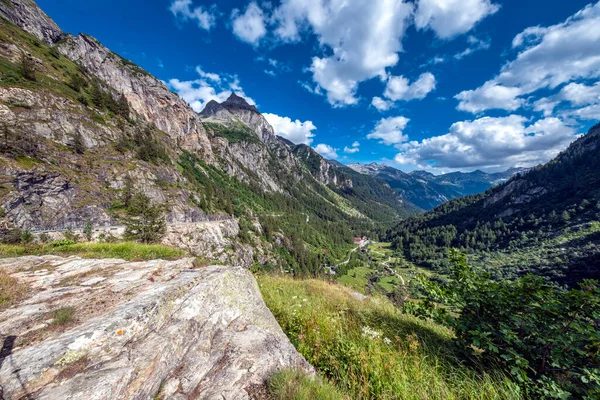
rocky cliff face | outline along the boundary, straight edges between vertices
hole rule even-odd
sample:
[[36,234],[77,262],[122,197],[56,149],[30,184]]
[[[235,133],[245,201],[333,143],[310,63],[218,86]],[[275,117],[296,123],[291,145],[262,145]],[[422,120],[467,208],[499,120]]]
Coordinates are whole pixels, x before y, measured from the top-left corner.
[[[293,347],[262,300],[258,287],[251,274],[242,268],[218,266],[194,269],[191,259],[129,263],[119,260],[87,260],[46,256],[0,260],[0,268],[28,290],[21,303],[0,313],[0,330],[3,335],[4,344],[0,358],[0,382],[3,398],[70,399],[173,399],[206,398],[248,399],[275,370],[285,367],[299,368],[308,372],[313,370]],[[67,308],[71,310],[71,319],[58,324],[52,322],[54,311]]]
[[330,162],[324,158],[313,149],[306,145],[300,144],[291,148],[296,157],[300,159],[318,181],[326,185],[331,185],[340,188],[351,188],[353,185],[352,180],[341,172]]
[[60,28],[31,0],[3,0],[0,4],[0,15],[26,31],[29,32],[39,39],[44,41],[49,44],[53,44],[60,40],[64,35]]
[[197,152],[207,160],[211,160],[212,154],[211,147],[203,125],[195,112],[191,109],[187,103],[169,90],[164,84],[140,68],[124,60],[104,47],[96,39],[82,34],[76,37],[69,35],[58,45],[62,54],[81,65],[96,76],[100,78],[118,93],[124,94],[133,110],[146,121],[150,122],[179,142],[186,149]]

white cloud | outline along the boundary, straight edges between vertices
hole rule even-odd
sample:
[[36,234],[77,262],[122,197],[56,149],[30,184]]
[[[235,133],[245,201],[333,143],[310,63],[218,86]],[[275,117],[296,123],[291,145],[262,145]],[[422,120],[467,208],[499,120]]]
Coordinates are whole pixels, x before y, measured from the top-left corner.
[[264,72],[266,74],[274,77],[277,76],[276,72],[272,70],[269,70],[265,69]]
[[513,111],[519,108],[524,104],[524,100],[517,98],[521,93],[521,89],[514,87],[508,87],[490,82],[488,82],[481,87],[474,90],[463,91],[454,97],[460,101],[457,109],[469,112],[476,114],[489,109],[501,109]]
[[436,80],[433,74],[429,73],[423,73],[417,80],[411,84],[408,79],[402,76],[389,76],[384,94],[385,97],[393,101],[407,101],[417,99],[421,100],[427,96],[427,94],[434,90],[436,86]]
[[283,0],[281,5],[274,11],[275,34],[280,40],[290,42],[299,41],[303,32],[311,32],[316,35],[322,48],[327,52],[327,56],[313,57],[309,70],[317,87],[326,95],[329,103],[336,107],[357,104],[358,100],[356,93],[359,83],[377,76],[385,76],[386,68],[396,65],[399,59],[398,54],[402,49],[401,40],[413,8],[412,4],[396,0],[333,0],[325,2],[320,0]]
[[339,157],[337,153],[337,149],[336,149],[329,145],[325,144],[318,144],[314,149],[323,156],[328,159],[336,159]]
[[[515,97],[527,95],[546,88],[553,89],[563,84],[580,79],[588,79],[600,77],[600,11],[600,1],[594,5],[590,4],[563,22],[549,27],[532,27],[525,30],[514,38],[513,47],[520,50],[515,59],[505,64],[497,76],[476,90],[463,92],[455,97],[462,101],[458,109],[482,111],[491,108],[503,108],[507,110],[514,110],[516,105],[522,102]],[[488,97],[479,95],[479,101],[474,98],[475,94],[481,95],[484,87],[488,90],[495,87],[508,88],[513,99],[503,102],[508,108],[502,107],[496,102],[490,102]]]
[[246,95],[238,80],[237,76],[225,74],[218,75],[218,74],[204,72],[199,66],[195,69],[201,79],[186,81],[181,81],[178,79],[171,79],[166,83],[171,89],[176,91],[196,112],[201,112],[210,100],[214,100],[218,102],[223,102],[234,92],[243,97],[251,104],[255,104],[254,100]]
[[345,146],[344,149],[344,153],[352,154],[357,153],[360,151],[360,143],[357,141],[355,141],[352,145],[351,147]]
[[511,115],[507,117],[497,118],[486,117],[470,121],[464,121],[453,124],[446,135],[428,138],[420,142],[408,142],[399,147],[401,151],[395,158],[397,163],[415,165],[420,167],[461,169],[509,167],[516,166],[533,166],[547,161],[555,156],[577,137],[575,130],[557,118],[546,118],[529,125],[527,118],[517,115]]
[[465,50],[454,55],[455,59],[459,60],[478,51],[485,50],[489,49],[491,45],[491,41],[488,39],[479,39],[474,36],[470,35],[467,39],[469,46]]
[[415,23],[418,29],[432,29],[440,39],[448,39],[467,32],[473,28],[476,24],[486,17],[497,12],[500,7],[489,0],[419,0],[415,16]]
[[407,136],[403,135],[403,131],[410,120],[402,116],[394,117],[384,118],[379,121],[372,132],[366,136],[369,139],[379,139],[381,144],[390,145],[398,145],[408,140]]
[[296,144],[303,144],[310,145],[312,142],[315,136],[312,131],[317,129],[312,121],[308,121],[302,122],[296,118],[295,122],[288,117],[282,117],[275,114],[265,113],[263,115],[274,129],[276,134],[285,138]]
[[267,31],[265,24],[265,16],[262,10],[255,2],[251,2],[242,15],[238,9],[232,10],[233,31],[236,36],[241,40],[256,46],[265,35],[266,35]]
[[377,110],[381,111],[385,111],[389,110],[392,106],[393,102],[385,100],[379,97],[375,96],[372,100],[371,105],[375,107]]
[[208,73],[202,70],[201,66],[196,66],[196,71],[201,77],[214,82],[219,83],[221,82],[221,78],[218,74],[214,73]]
[[600,81],[588,86],[580,83],[571,83],[563,87],[560,92],[552,96],[545,98],[541,98],[534,102],[534,107],[535,111],[543,112],[545,116],[552,115],[556,107],[563,102],[567,102],[571,105],[570,109],[561,108],[560,114],[588,120],[600,119]]
[[209,30],[216,25],[216,15],[215,6],[211,7],[211,9],[205,9],[203,6],[193,7],[192,0],[174,0],[170,5],[169,9],[176,18],[182,22],[186,22],[191,20],[196,22],[199,28],[206,30]]

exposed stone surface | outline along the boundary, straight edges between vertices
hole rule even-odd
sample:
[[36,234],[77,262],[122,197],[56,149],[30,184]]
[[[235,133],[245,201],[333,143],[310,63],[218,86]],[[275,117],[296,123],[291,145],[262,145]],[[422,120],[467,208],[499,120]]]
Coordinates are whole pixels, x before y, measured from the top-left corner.
[[[120,260],[89,260],[43,256],[0,260],[0,268],[30,287],[28,299],[0,314],[0,330],[5,346],[0,363],[0,382],[5,400],[24,397],[40,399],[247,399],[250,388],[262,384],[277,368],[296,367],[312,372],[311,368],[292,346],[263,302],[255,280],[247,270],[234,267],[216,266],[194,269],[191,259],[172,261],[127,262]],[[51,324],[52,312],[63,307],[74,307],[73,321],[63,325]]]
[[53,21],[31,0],[2,0],[0,3],[0,16],[2,16],[23,29],[49,44],[53,44],[60,40],[64,35],[58,25]]
[[147,121],[151,122],[175,139],[180,139],[185,136],[179,143],[188,149],[202,154],[205,159],[212,159],[212,154],[210,144],[203,126],[198,116],[184,100],[170,90],[160,81],[137,66],[127,64],[118,56],[103,46],[96,39],[82,34],[76,37],[69,35],[59,46],[61,52],[70,59],[79,63],[92,73],[100,78],[119,93],[124,94],[133,109]]

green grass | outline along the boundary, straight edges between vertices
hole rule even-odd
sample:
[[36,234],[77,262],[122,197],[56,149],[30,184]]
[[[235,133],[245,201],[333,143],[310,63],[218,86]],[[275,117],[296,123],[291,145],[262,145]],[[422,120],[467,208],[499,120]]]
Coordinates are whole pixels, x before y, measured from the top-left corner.
[[316,280],[294,280],[288,277],[261,275],[258,279],[266,303],[296,348],[319,372],[323,378],[334,383],[340,392],[352,399],[521,399],[518,388],[506,377],[486,366],[485,373],[482,367],[468,366],[455,351],[452,342],[452,332],[434,323],[421,321],[411,316],[401,314],[388,300],[381,297],[370,298],[362,302],[353,298],[348,288]]
[[291,369],[285,369],[278,372],[271,377],[268,384],[269,400],[343,400],[345,398],[334,385],[317,378],[312,378],[303,372]]
[[54,312],[53,315],[52,324],[59,325],[65,325],[73,321],[73,316],[75,313],[75,309],[72,307],[62,307]]
[[253,131],[252,131],[245,125],[241,123],[235,123],[234,126],[226,126],[221,124],[215,123],[204,123],[205,128],[211,131],[214,135],[226,138],[230,143],[248,142],[249,143],[260,143],[260,141]]
[[376,272],[377,270],[366,267],[358,267],[351,270],[345,275],[338,278],[338,282],[350,287],[355,290],[361,293],[365,294],[369,275]]
[[51,244],[43,245],[0,245],[0,257],[14,257],[28,255],[42,255],[46,254],[63,255],[76,255],[86,258],[116,258],[123,259],[127,261],[141,261],[157,259],[173,260],[183,258],[186,254],[184,251],[162,245],[149,245],[130,242],[123,242],[119,243],[81,243],[55,246]]

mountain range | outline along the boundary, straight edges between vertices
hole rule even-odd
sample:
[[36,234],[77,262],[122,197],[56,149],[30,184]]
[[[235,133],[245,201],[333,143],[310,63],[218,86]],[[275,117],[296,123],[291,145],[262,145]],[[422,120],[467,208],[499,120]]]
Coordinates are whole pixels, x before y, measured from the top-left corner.
[[419,212],[418,208],[406,201],[381,180],[349,171],[344,172],[307,146],[293,144],[276,136],[272,127],[255,106],[234,93],[224,102],[210,101],[199,115],[163,83],[138,66],[112,52],[91,36],[65,34],[34,2],[26,0],[0,1],[0,137],[0,204],[3,215],[10,224],[23,229],[36,230],[81,227],[88,222],[96,226],[111,226],[119,224],[125,210],[124,199],[129,192],[143,192],[154,202],[165,206],[167,224],[190,223],[204,220],[215,214],[227,214],[239,218],[238,246],[222,256],[248,266],[254,262],[283,264],[290,269],[320,272],[322,258],[343,256],[352,243],[352,237],[370,230],[377,224],[388,224]]
[[544,276],[561,283],[573,285],[585,278],[600,279],[600,153],[600,124],[597,124],[554,159],[523,174],[517,174],[504,183],[483,193],[452,200],[427,213],[402,222],[387,232],[387,238],[410,261],[434,268],[444,268],[447,262],[447,249],[454,247],[468,252],[473,263],[489,270],[494,276],[514,278],[529,272]]
[[347,166],[362,174],[366,174],[386,181],[391,187],[408,201],[425,210],[430,210],[451,199],[484,192],[491,187],[505,182],[514,175],[526,172],[529,168],[512,168],[506,171],[497,173],[486,173],[478,170],[466,173],[462,172],[456,172],[439,175],[435,175],[426,171],[419,170],[406,173],[390,166],[375,163],[365,165],[359,164],[351,164]]

